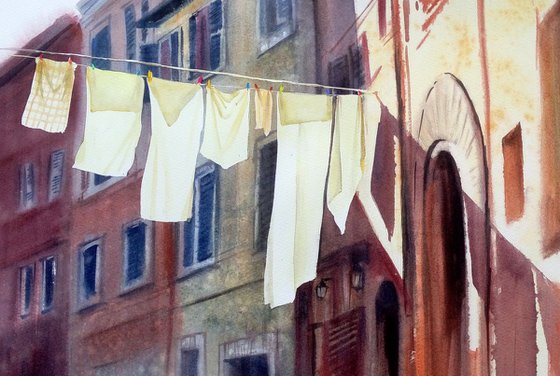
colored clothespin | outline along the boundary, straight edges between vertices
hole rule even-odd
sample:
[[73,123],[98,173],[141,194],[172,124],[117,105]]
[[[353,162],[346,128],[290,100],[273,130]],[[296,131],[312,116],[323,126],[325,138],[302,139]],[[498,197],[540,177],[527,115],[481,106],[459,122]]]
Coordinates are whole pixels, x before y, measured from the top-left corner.
[[357,92],[357,95],[361,97],[362,93],[359,89]]
[[249,90],[250,88],[250,84],[248,81],[246,84],[246,89]]
[[269,91],[272,91],[273,89],[272,85],[271,87],[270,85]]
[[147,76],[148,82],[151,82],[153,77],[153,74],[151,70],[148,70]]
[[68,62],[71,66],[72,62],[72,58],[70,56],[68,59]]
[[259,90],[259,87],[255,82],[254,86],[256,90]]
[[91,67],[94,71],[95,70],[95,66],[93,62],[91,63]]
[[43,53],[40,53],[39,58],[41,60],[43,60]]
[[282,93],[283,93],[284,89],[284,85],[282,83],[279,88],[279,92]]
[[212,88],[212,84],[210,79],[208,79],[207,82],[207,88]]
[[325,94],[328,96],[332,95],[331,94],[331,90],[330,88],[326,88],[325,90]]
[[200,76],[199,77],[197,80],[197,84],[200,84],[198,85],[202,84],[203,80],[203,78],[204,77]]

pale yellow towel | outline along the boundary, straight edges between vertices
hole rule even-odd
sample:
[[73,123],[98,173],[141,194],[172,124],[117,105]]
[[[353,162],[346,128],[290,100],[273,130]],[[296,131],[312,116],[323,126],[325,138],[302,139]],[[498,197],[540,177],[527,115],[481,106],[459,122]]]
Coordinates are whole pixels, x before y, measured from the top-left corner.
[[[141,114],[144,88],[143,79],[139,76],[123,73],[94,69],[87,67],[87,106],[84,139],[75,158],[74,168],[108,176],[125,176],[134,162],[135,150],[141,131]],[[114,102],[115,108],[111,108],[109,98]],[[96,110],[91,110],[94,103]]]
[[[298,286],[315,278],[319,247],[320,232],[323,212],[323,200],[328,166],[332,119],[325,115],[332,113],[332,97],[301,94],[282,93],[278,95],[279,119],[286,118],[305,121],[300,123],[289,123],[281,122],[277,128],[278,150],[274,200],[268,241],[264,288],[264,301],[274,307],[292,302]],[[318,120],[314,121],[308,115],[309,111],[316,114]],[[290,117],[282,117],[282,113],[290,113]]]
[[361,97],[354,95],[343,95],[337,97],[333,142],[332,146],[327,191],[327,205],[334,218],[336,223],[342,235],[345,231],[345,225],[350,206],[363,173],[363,125],[363,115]]
[[259,89],[255,89],[254,103],[255,107],[255,116],[256,122],[255,129],[263,129],[265,135],[268,136],[271,130],[272,126],[272,116],[273,104],[272,91],[268,90]]
[[36,68],[29,97],[22,118],[22,125],[31,128],[41,129],[48,132],[57,133],[63,133],[67,126],[75,74],[76,63],[58,62],[47,59],[35,58]]
[[169,81],[153,78],[149,84],[151,105],[152,133],[141,189],[141,217],[145,219],[167,222],[184,221],[191,217],[192,210],[194,177],[195,173],[204,113],[202,88],[198,85]]
[[248,155],[249,115],[249,90],[245,89],[236,91],[232,93],[224,93],[213,87],[207,87],[205,127],[203,142],[201,148],[201,154],[207,158],[219,164],[226,169],[239,162],[247,159]]

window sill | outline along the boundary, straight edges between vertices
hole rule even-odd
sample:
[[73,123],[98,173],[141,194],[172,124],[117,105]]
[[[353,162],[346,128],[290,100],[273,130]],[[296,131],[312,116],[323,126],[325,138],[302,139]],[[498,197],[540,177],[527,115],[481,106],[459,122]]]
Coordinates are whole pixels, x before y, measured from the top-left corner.
[[201,263],[196,264],[187,268],[181,268],[178,272],[177,280],[179,281],[190,278],[196,275],[217,267],[216,259],[212,258]]
[[152,288],[154,285],[154,283],[145,279],[143,280],[127,286],[122,286],[121,288],[121,292],[119,293],[119,297],[121,297],[130,296],[145,290]]
[[96,301],[84,301],[79,303],[78,306],[76,313],[81,314],[86,314],[97,309],[103,305],[105,303],[103,303],[98,300]]

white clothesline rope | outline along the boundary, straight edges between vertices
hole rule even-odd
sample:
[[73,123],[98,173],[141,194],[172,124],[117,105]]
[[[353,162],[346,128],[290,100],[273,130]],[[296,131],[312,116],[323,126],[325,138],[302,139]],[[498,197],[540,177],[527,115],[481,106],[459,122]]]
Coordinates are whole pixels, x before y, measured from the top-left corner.
[[[77,57],[89,59],[104,60],[115,62],[134,63],[144,65],[176,70],[206,74],[226,76],[236,78],[252,81],[262,81],[272,83],[325,89],[326,90],[340,90],[361,93],[367,93],[377,95],[377,91],[368,91],[363,89],[355,88],[333,86],[280,79],[267,78],[245,75],[229,72],[180,67],[132,59],[127,59],[100,57],[84,54],[64,52],[55,52],[44,50],[8,47],[0,47],[0,51],[18,51],[26,53],[30,53],[71,57]],[[25,55],[14,53],[12,57],[29,58],[35,59],[38,56]],[[90,65],[73,62],[79,66],[87,67]],[[213,85],[217,87],[222,85]]]

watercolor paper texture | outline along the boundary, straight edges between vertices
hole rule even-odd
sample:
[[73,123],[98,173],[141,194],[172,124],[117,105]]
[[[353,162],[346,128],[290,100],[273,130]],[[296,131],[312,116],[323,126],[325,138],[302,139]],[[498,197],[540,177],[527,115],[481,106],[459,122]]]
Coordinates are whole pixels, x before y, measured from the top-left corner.
[[[556,0],[391,0],[72,0],[1,2],[0,77],[0,375],[184,375],[192,376],[465,375],[560,375],[560,41],[560,2]],[[88,104],[86,68],[109,71],[147,87],[146,79],[174,81],[162,86],[160,126],[182,121],[195,131],[178,134],[167,143],[177,157],[163,163],[149,148],[156,138],[149,92],[137,97],[138,141],[121,176],[72,168],[84,136]],[[36,58],[49,59],[76,67],[67,125],[62,134],[22,126],[21,120],[32,89]],[[303,175],[286,162],[283,130],[299,136],[298,125],[274,126],[286,122],[272,97],[323,95],[333,102],[333,113],[323,120],[330,131],[299,145],[306,166],[322,165]],[[208,83],[226,96],[242,92],[243,100],[231,111],[243,117],[242,154],[223,167],[197,150],[204,140]],[[313,239],[297,258],[283,245],[297,221],[278,221],[279,201],[302,186],[316,195],[296,209],[297,218],[315,215],[318,230],[300,236]],[[149,196],[181,213],[170,222],[141,218],[141,186],[148,173],[181,185],[168,201],[168,190],[154,179]],[[198,92],[196,117],[177,112],[183,96],[172,87],[189,81]],[[333,179],[328,190],[308,181],[316,174],[344,177],[347,163],[354,168],[348,190]],[[361,132],[335,128],[334,124],[356,123],[356,114],[342,106],[349,100],[364,112]],[[93,143],[90,161],[113,161],[118,152]],[[265,271],[275,275],[274,295],[283,299],[265,299]],[[338,190],[345,196],[333,216],[328,205]],[[308,117],[320,110],[311,102],[299,101]],[[257,107],[257,86],[272,96]],[[103,139],[122,121],[105,122]],[[97,97],[106,105],[118,105],[108,93]],[[293,279],[291,273],[304,267],[306,276]],[[188,156],[189,171],[180,170]]]

